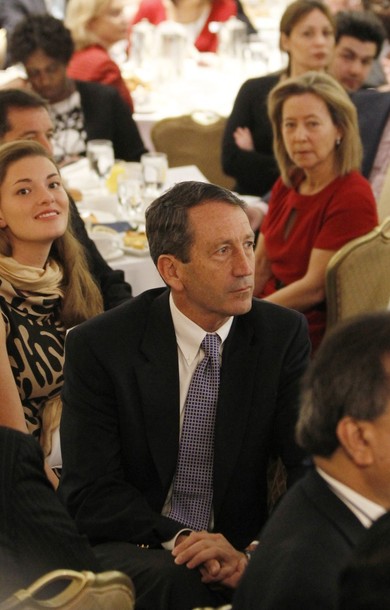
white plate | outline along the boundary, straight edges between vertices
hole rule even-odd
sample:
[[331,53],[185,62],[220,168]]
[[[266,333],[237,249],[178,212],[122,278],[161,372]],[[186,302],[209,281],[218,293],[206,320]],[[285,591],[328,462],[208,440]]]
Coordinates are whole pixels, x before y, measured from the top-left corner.
[[84,221],[89,220],[89,218],[92,214],[96,219],[98,223],[109,223],[114,222],[118,219],[116,217],[113,213],[92,209],[88,209],[80,207],[78,208],[81,217]]
[[149,256],[150,254],[149,248],[139,249],[126,246],[123,246],[123,250],[125,254],[128,254],[136,256],[141,257]]
[[123,239],[125,235],[125,233],[120,233],[119,232],[121,245],[120,246],[123,250],[125,254],[128,254],[140,257],[145,257],[150,255],[149,246],[148,248],[148,243],[146,240],[146,247],[141,249],[128,246],[124,245]]
[[113,261],[123,256],[124,250],[119,248],[118,248],[105,257],[105,260],[108,262]]

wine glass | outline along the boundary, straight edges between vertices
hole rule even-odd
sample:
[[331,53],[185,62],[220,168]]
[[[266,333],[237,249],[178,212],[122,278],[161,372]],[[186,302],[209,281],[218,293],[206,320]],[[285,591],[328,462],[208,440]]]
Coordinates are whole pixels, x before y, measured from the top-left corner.
[[122,216],[133,225],[136,225],[142,205],[141,189],[141,185],[139,181],[129,177],[125,174],[119,174],[117,181],[117,193],[118,201],[122,209]]
[[115,162],[114,155],[113,144],[110,140],[98,139],[88,141],[86,147],[87,157],[89,161],[90,169],[97,173],[102,183],[107,178]]

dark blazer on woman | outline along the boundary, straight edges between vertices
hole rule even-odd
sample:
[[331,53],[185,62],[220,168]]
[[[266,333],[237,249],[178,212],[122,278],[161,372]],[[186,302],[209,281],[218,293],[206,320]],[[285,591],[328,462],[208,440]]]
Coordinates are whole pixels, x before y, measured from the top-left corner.
[[[250,79],[243,84],[238,93],[230,116],[227,121],[222,144],[222,164],[224,172],[236,179],[235,190],[240,193],[262,196],[269,192],[279,175],[279,170],[273,152],[273,139],[272,128],[267,111],[267,105],[268,95],[272,88],[279,82],[280,73]],[[255,151],[247,151],[240,149],[235,143],[233,134],[237,127],[246,127],[250,129],[253,138]]]

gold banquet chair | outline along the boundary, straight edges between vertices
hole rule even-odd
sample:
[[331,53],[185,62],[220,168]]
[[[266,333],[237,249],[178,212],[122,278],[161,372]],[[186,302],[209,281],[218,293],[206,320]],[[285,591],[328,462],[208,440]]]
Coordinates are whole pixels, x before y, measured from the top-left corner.
[[[76,571],[68,569],[58,569],[45,574],[25,589],[20,589],[7,599],[0,603],[0,610],[118,610],[134,610],[135,600],[135,591],[133,583],[127,575],[118,571],[109,571],[98,573],[87,571]],[[53,594],[52,585],[59,582],[62,586],[62,591]],[[63,589],[65,582],[67,586]]]
[[355,315],[387,309],[390,297],[390,215],[377,227],[367,234],[349,242],[333,255],[328,264],[326,276],[327,330],[338,322]]
[[211,111],[197,111],[189,115],[165,118],[154,124],[151,131],[151,138],[156,151],[167,153],[169,167],[175,167],[187,165],[195,165],[210,182],[229,189],[233,188],[234,179],[223,172],[221,165],[221,152],[222,140],[226,119]]

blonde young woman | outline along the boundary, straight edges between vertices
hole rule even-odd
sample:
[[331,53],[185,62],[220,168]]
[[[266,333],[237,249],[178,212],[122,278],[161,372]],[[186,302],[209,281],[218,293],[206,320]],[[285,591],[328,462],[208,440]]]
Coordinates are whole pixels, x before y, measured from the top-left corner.
[[244,83],[239,91],[225,129],[222,147],[222,163],[225,173],[234,177],[236,181],[235,190],[240,193],[262,196],[268,193],[280,173],[272,150],[272,129],[267,114],[267,99],[270,91],[277,83],[288,77],[298,76],[310,70],[325,71],[330,62],[335,40],[335,26],[333,17],[328,7],[320,0],[297,0],[286,7],[280,22],[280,48],[288,54],[288,65],[284,71],[250,79]]
[[325,277],[327,264],[335,252],[347,242],[372,230],[378,223],[376,204],[369,182],[359,173],[362,151],[357,122],[356,109],[344,89],[329,75],[313,72],[309,72],[297,78],[285,80],[271,91],[268,105],[274,136],[274,148],[281,175],[272,189],[268,213],[263,221],[256,249],[255,288],[254,294],[269,301],[303,312],[308,321],[313,350],[317,348],[324,335],[326,323]]
[[123,78],[119,67],[109,54],[110,47],[117,42],[128,38],[128,20],[125,13],[125,0],[69,0],[66,11],[65,24],[70,31],[75,45],[75,51],[67,67],[68,76],[74,79],[99,82],[115,87],[132,111],[133,103],[129,91]]
[[1,373],[0,390],[0,423],[32,434],[40,440],[45,455],[50,454],[52,432],[58,427],[61,410],[60,392],[63,383],[64,340],[67,329],[103,311],[101,294],[89,273],[82,247],[73,236],[68,217],[69,203],[58,169],[47,151],[37,142],[20,141],[2,145],[0,149],[0,366]]

